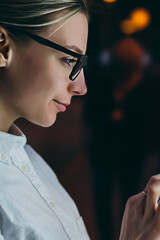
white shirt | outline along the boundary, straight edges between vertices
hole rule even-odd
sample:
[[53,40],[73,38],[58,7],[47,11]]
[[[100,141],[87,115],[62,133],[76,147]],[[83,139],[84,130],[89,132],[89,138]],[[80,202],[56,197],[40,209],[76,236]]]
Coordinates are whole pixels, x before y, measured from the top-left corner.
[[89,240],[89,238],[82,219],[73,201],[61,185],[53,171],[47,164],[30,146],[26,144],[26,137],[13,123],[12,128],[13,134],[0,132],[0,240],[70,240]]

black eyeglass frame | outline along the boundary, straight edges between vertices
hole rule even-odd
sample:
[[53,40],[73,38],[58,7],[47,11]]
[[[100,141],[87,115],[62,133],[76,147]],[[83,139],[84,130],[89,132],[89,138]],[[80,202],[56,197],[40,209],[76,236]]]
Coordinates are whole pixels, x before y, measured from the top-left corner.
[[[21,29],[18,29],[18,31],[19,31],[26,35],[32,39],[38,42],[39,43],[52,48],[65,53],[76,58],[77,58],[76,64],[74,66],[69,76],[70,80],[74,81],[77,77],[81,71],[83,67],[85,67],[87,63],[88,57],[87,55],[82,55],[77,53],[62,46],[49,40],[44,38],[40,36],[29,32]],[[78,71],[76,70],[79,69]]]

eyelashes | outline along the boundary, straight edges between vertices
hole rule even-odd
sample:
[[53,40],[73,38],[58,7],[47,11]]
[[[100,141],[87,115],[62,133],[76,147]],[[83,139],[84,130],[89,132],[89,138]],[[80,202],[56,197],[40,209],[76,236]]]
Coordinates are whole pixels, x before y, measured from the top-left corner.
[[69,66],[69,67],[73,67],[76,63],[77,62],[76,59],[72,58],[63,58],[63,62]]

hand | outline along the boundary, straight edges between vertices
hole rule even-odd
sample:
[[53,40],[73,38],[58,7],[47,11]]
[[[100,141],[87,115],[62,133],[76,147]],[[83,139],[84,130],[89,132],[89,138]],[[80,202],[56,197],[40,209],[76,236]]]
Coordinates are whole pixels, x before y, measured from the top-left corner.
[[158,204],[158,202],[160,198],[160,174],[152,177],[150,179],[144,191],[136,195],[131,197],[127,202],[122,222],[121,228],[120,239],[118,240],[160,240],[160,204]]

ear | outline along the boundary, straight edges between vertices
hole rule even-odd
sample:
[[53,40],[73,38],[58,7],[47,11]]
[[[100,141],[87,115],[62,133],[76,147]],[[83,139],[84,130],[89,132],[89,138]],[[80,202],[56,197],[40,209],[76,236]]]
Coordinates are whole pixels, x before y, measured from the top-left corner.
[[0,68],[2,67],[6,67],[10,60],[11,54],[11,49],[10,42],[11,44],[11,39],[8,34],[6,30],[4,28],[0,27]]

